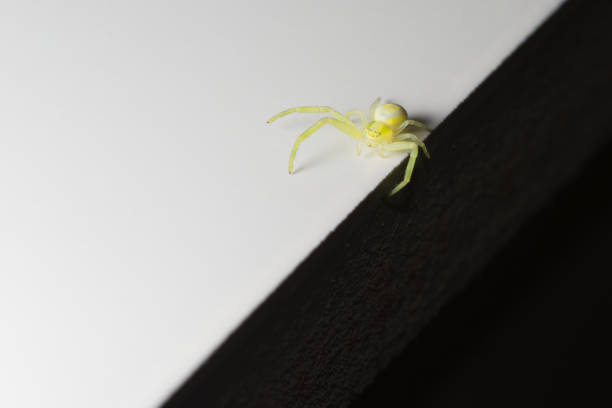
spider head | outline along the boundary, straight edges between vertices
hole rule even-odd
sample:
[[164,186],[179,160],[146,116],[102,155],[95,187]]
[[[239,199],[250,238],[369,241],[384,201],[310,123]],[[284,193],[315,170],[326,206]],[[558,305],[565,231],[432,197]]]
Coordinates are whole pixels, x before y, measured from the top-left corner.
[[382,143],[390,143],[392,138],[392,130],[385,124],[381,122],[377,121],[371,121],[366,127],[364,131],[366,142],[369,147],[373,147],[378,145]]

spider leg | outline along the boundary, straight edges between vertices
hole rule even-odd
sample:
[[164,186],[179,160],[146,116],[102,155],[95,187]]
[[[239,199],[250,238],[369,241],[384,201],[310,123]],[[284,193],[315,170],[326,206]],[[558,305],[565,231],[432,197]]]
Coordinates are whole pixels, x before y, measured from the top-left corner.
[[343,122],[353,127],[358,130],[357,126],[348,118],[332,108],[327,106],[304,106],[300,107],[296,107],[285,110],[279,113],[268,120],[267,123],[271,123],[279,118],[287,115],[293,113],[326,113]]
[[422,148],[424,153],[429,160],[430,156],[430,155],[423,141],[422,141],[415,135],[411,133],[404,133],[395,137],[395,140],[400,141],[408,140],[413,142],[417,144],[418,146]]
[[374,121],[374,113],[377,106],[380,102],[381,98],[379,97],[372,103],[369,109],[369,116],[370,120]]
[[[362,128],[365,128],[367,125],[367,119],[365,114],[362,110],[354,109],[356,110],[351,110],[346,113],[345,116],[350,119],[351,117],[355,115],[359,116]],[[357,142],[357,155],[361,155],[362,145],[361,147],[361,142]]]
[[392,191],[390,192],[390,196],[395,194],[409,183],[414,167],[418,153],[418,145],[411,141],[401,141],[395,142],[383,146],[383,149],[390,151],[409,151],[410,153],[409,160],[405,172],[403,181],[394,187]]
[[289,173],[292,173],[293,169],[293,162],[299,146],[302,142],[316,131],[326,124],[329,124],[335,127],[344,133],[356,139],[361,140],[362,136],[361,131],[353,124],[349,125],[345,122],[335,118],[327,117],[321,119],[301,134],[294,144],[289,161]]
[[388,158],[386,157],[388,156],[383,153],[384,145],[379,145],[377,149],[377,151],[378,155],[382,158]]
[[364,129],[367,125],[367,119],[365,114],[363,111],[355,109],[356,110],[351,110],[347,112],[345,116],[350,119],[351,116],[356,115],[360,117],[361,124]]
[[417,127],[425,130],[431,133],[432,131],[428,126],[421,122],[415,120],[409,119],[405,121],[399,126],[399,127],[397,131],[399,133],[409,126]]

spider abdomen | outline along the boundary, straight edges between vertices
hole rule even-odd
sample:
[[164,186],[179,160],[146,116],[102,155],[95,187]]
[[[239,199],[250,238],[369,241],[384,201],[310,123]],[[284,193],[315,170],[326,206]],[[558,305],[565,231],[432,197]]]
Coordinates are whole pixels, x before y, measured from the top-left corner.
[[379,106],[375,109],[374,116],[373,120],[377,122],[382,122],[391,129],[394,133],[398,129],[401,124],[405,122],[408,118],[407,113],[404,108],[399,105],[390,103]]

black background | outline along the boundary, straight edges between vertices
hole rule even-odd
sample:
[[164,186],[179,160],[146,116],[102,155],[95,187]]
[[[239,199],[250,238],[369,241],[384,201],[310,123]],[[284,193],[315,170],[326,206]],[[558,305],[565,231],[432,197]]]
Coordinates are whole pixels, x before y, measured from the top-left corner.
[[566,402],[583,406],[612,406],[612,332],[609,328],[612,321],[612,144],[608,144],[583,170],[576,180],[557,194],[550,204],[530,220],[512,241],[464,291],[442,309],[440,313],[403,353],[392,362],[350,407],[355,408],[398,405],[415,407],[464,406],[510,407],[539,405],[544,406]]

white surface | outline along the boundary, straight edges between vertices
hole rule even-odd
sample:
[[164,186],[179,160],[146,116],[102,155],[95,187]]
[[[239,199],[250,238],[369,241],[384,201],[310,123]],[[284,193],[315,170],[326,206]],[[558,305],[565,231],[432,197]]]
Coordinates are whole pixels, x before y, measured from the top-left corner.
[[265,120],[284,108],[299,105],[330,105],[340,110],[366,108],[377,95],[402,104],[414,118],[427,118],[435,127],[523,38],[559,4],[558,0],[386,1],[265,2],[131,1],[4,1],[0,3],[0,391],[0,407],[147,407],[161,403],[214,349],[404,156],[381,159],[373,153],[356,157],[354,141],[332,129],[323,129],[301,145],[293,177],[286,174],[289,151],[297,136],[319,117],[315,115],[289,116],[267,126]]

